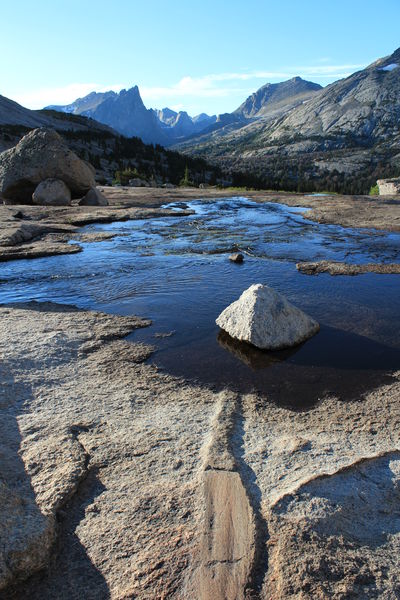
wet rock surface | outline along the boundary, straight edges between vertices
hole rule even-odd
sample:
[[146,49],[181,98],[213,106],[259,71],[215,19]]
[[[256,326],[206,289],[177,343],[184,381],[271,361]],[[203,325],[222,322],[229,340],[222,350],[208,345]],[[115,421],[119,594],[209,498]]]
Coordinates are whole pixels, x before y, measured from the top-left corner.
[[319,261],[317,262],[311,262],[297,263],[296,267],[299,271],[308,275],[315,275],[321,273],[328,273],[331,275],[357,275],[367,273],[390,274],[400,274],[400,263],[392,263],[384,264],[380,263],[358,264],[352,264],[330,261]]
[[229,256],[229,260],[234,263],[239,263],[237,264],[243,263],[244,259],[243,254],[239,253],[235,253]]

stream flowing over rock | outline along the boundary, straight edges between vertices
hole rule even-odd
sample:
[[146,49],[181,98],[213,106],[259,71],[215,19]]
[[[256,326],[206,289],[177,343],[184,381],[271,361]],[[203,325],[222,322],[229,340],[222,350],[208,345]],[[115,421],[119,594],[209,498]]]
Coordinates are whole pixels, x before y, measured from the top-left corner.
[[217,318],[216,323],[233,338],[247,342],[261,349],[277,350],[297,345],[314,335],[319,329],[319,324],[299,309],[292,305],[282,296],[271,288],[260,284],[254,284],[243,293],[238,300],[229,305]]
[[43,181],[49,179],[58,179],[63,181],[69,188],[74,198],[83,197],[95,184],[95,172],[92,166],[79,158],[75,153],[71,151],[58,133],[50,129],[41,128],[33,130],[23,137],[16,146],[0,154],[0,195],[13,202],[32,203],[32,195],[38,185]]

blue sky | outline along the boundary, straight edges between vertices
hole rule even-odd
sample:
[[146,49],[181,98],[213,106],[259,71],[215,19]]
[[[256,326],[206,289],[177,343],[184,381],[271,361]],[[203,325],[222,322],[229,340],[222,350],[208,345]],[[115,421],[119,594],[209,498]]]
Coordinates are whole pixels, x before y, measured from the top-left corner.
[[94,90],[122,89],[138,84],[146,106],[157,108],[168,106],[195,114],[200,112],[217,113],[232,111],[251,93],[267,82],[281,81],[297,75],[324,85],[358,70],[380,57],[390,54],[399,46],[400,0],[319,0],[225,0],[180,1],[76,0],[1,0],[0,72],[1,94],[31,108],[40,108],[48,104],[67,103]]

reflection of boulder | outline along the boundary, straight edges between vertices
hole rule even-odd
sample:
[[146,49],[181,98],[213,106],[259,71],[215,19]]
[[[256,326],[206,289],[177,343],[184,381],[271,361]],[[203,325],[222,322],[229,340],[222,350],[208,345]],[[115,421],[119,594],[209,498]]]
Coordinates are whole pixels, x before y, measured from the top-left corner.
[[254,346],[236,339],[232,338],[229,334],[222,330],[220,330],[217,337],[218,342],[221,347],[228,351],[241,361],[254,370],[259,370],[267,368],[277,363],[285,361],[297,352],[301,346],[299,345],[293,348],[271,352],[259,349]]
[[239,299],[227,307],[217,318],[216,323],[232,337],[241,341],[245,341],[259,348],[264,349],[276,350],[291,347],[299,344],[315,334],[319,329],[319,324],[313,319],[291,304],[282,296],[269,287],[261,284],[255,284],[242,293]]

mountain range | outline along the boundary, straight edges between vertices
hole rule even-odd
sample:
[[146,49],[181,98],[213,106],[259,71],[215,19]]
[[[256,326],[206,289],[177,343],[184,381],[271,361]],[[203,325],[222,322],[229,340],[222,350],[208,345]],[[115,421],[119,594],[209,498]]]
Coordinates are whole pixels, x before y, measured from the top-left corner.
[[[366,193],[378,178],[398,176],[400,172],[400,48],[391,55],[378,60],[364,69],[323,88],[317,84],[297,77],[275,84],[268,83],[252,94],[232,113],[210,116],[204,113],[191,118],[185,111],[176,112],[167,107],[160,110],[146,109],[137,86],[118,92],[93,92],[69,105],[48,107],[42,111],[30,111],[7,99],[0,96],[0,123],[10,127],[21,125],[28,128],[39,126],[51,126],[59,130],[75,130],[74,136],[90,137],[91,133],[140,138],[145,142],[170,147],[189,157],[204,159],[235,179],[234,172],[248,173],[250,179],[266,188],[305,191],[329,190],[352,193]],[[8,143],[4,136],[0,137],[0,146]]]
[[177,112],[167,107],[160,110],[146,108],[141,98],[138,86],[134,86],[128,90],[100,92],[92,92],[83,98],[79,98],[69,105],[48,105],[45,109],[76,115],[86,116],[106,125],[123,135],[128,137],[137,136],[147,143],[156,143],[166,146],[177,144],[200,135],[222,130],[226,132],[226,127],[240,127],[255,119],[280,115],[305,101],[322,88],[317,84],[302,80],[299,76],[288,81],[274,84],[268,83],[253,94],[239,107],[232,113],[210,116],[204,113],[191,118],[186,111]]
[[396,176],[400,174],[400,48],[391,55],[378,60],[364,69],[321,89],[314,89],[311,95],[291,104],[287,101],[296,97],[294,93],[283,94],[282,100],[274,103],[278,111],[270,110],[269,95],[272,86],[265,86],[248,99],[238,110],[240,119],[245,115],[256,117],[217,129],[206,131],[194,138],[178,145],[177,149],[193,156],[203,156],[225,168],[234,169],[238,167],[254,174],[261,178],[265,186],[274,189],[310,191],[324,189],[352,193],[366,193],[378,178]]
[[[146,144],[138,137],[125,137],[110,127],[81,114],[76,114],[51,110],[30,110],[3,96],[0,96],[0,152],[15,146],[22,137],[31,130],[40,127],[52,128],[61,133],[71,149],[81,158],[89,162],[96,168],[96,181],[103,184],[119,183],[123,185],[128,184],[130,179],[135,179],[145,185],[177,185],[186,178],[195,185],[204,184],[230,185],[234,183],[238,185],[259,185],[254,177],[248,177],[246,173],[236,172],[225,173],[218,165],[212,165],[202,158],[192,158],[172,150],[168,150],[159,145]],[[168,116],[179,123],[178,112]],[[95,104],[98,99],[93,95],[88,102]]]
[[82,98],[78,98],[72,104],[60,106],[54,105],[45,108],[74,115],[86,116],[111,127],[116,131],[127,137],[140,137],[145,143],[156,143],[166,146],[176,143],[194,134],[199,133],[216,120],[216,116],[210,116],[202,114],[192,118],[184,111],[176,112],[168,108],[160,110],[146,109],[141,97],[138,86],[134,86],[127,90],[123,89],[119,92],[109,91],[103,93],[93,92]]

